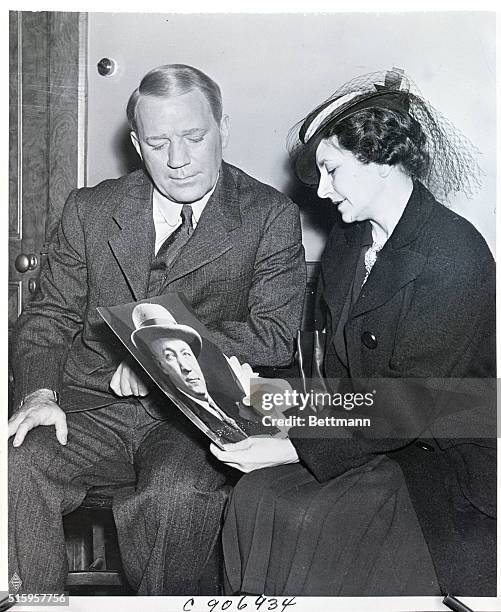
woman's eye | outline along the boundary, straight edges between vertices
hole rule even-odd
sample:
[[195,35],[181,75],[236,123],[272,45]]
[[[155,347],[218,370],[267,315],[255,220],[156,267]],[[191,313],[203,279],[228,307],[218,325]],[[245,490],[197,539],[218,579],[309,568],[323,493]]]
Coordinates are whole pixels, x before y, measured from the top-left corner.
[[328,169],[327,172],[331,176],[335,174],[336,170],[336,168],[331,168],[333,169]]
[[196,143],[201,142],[203,139],[203,137],[193,137],[188,139],[190,141],[188,142]]
[[165,147],[165,143],[152,147],[152,150],[157,151],[163,149]]

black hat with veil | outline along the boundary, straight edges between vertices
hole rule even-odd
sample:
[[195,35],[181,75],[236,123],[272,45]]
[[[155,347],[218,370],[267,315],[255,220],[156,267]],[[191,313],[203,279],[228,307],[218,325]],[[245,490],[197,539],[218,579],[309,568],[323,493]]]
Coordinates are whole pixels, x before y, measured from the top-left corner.
[[304,183],[312,186],[318,184],[318,174],[315,161],[316,150],[321,140],[330,137],[343,120],[367,109],[386,109],[412,117],[419,125],[424,136],[420,144],[424,161],[417,177],[439,200],[447,201],[452,193],[463,192],[470,197],[479,187],[482,172],[477,161],[478,151],[470,141],[438,111],[432,107],[420,93],[416,86],[401,69],[394,68],[389,71],[379,71],[354,78],[341,86],[326,100],[293,127],[288,135],[287,146],[296,175]]

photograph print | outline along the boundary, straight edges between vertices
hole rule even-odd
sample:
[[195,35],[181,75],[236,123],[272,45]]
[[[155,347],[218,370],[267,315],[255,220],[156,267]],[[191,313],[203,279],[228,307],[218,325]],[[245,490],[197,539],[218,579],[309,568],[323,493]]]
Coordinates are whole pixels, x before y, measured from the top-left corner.
[[[165,294],[159,297],[109,308],[97,308],[100,314],[153,381],[181,411],[219,447],[244,440],[251,435],[272,435],[278,433],[277,428],[262,425],[262,414],[250,405],[250,387],[249,374],[241,364],[231,367],[234,361],[225,356],[209,338],[209,332],[186,306],[179,294]],[[175,406],[167,405],[165,410],[173,410]]]

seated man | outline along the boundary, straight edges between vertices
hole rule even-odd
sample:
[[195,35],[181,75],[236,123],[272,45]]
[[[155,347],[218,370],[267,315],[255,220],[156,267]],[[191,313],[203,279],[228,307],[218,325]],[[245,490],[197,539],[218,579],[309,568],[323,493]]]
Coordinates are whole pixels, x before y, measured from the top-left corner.
[[[135,492],[116,495],[113,509],[124,568],[131,586],[140,594],[196,594],[208,560],[217,546],[227,490],[224,486],[231,471],[209,457],[207,439],[162,396],[160,403],[125,360],[125,351],[100,318],[96,309],[173,292],[182,292],[211,334],[211,340],[226,354],[253,365],[283,365],[292,360],[293,340],[300,323],[305,283],[305,269],[298,209],[289,199],[222,160],[222,150],[228,139],[228,117],[223,114],[219,86],[201,71],[185,65],[165,65],[148,72],[130,98],[127,109],[133,143],[146,168],[70,194],[40,280],[40,292],[19,318],[14,346],[15,410],[9,422],[9,436],[15,436],[9,451],[9,574],[20,577],[19,593],[63,591],[68,570],[61,515],[77,509],[91,486],[137,480]],[[64,398],[69,387],[92,396],[83,408]]]

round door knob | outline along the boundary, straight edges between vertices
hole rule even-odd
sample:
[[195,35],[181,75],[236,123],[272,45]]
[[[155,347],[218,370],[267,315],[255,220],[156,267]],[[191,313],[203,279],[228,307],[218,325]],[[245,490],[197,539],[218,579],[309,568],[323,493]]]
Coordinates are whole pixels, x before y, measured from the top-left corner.
[[117,66],[116,61],[110,58],[104,57],[99,60],[97,64],[97,70],[100,75],[106,77],[111,76],[115,73]]
[[21,253],[16,257],[15,262],[15,267],[18,272],[23,273],[27,272],[29,270],[33,270],[37,267],[38,263],[37,257],[33,254],[26,255],[28,254]]
[[30,278],[28,282],[28,290],[31,294],[35,294],[39,288],[39,284],[38,279],[32,278]]

